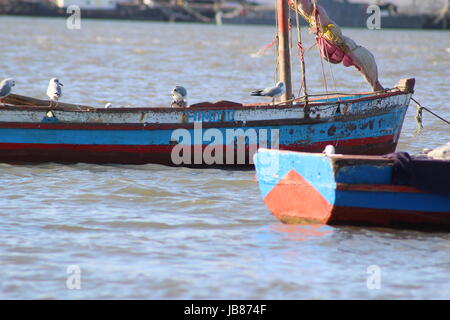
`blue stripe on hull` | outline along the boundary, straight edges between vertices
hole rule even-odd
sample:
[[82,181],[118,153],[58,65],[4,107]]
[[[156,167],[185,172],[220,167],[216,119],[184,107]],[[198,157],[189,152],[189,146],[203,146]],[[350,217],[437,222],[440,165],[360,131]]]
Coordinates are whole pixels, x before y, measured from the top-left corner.
[[450,197],[445,195],[441,195],[421,193],[391,192],[377,192],[347,191],[336,191],[336,196],[334,205],[342,207],[355,207],[360,208],[383,209],[408,211],[429,212],[450,212]]
[[[265,130],[270,143],[270,129],[279,129],[279,145],[294,145],[298,144],[305,145],[321,142],[336,141],[357,139],[399,134],[404,115],[406,111],[406,107],[395,109],[389,113],[353,121],[339,121],[311,124],[251,127],[231,128],[217,128],[213,130],[219,130],[225,139],[227,130],[240,129],[244,130],[253,129],[259,132]],[[82,130],[60,129],[42,129],[0,128],[0,143],[29,143],[56,144],[129,145],[170,145],[173,130]],[[188,129],[190,135],[194,141],[194,129]],[[205,145],[211,141],[203,141]],[[203,128],[203,133],[207,130]]]

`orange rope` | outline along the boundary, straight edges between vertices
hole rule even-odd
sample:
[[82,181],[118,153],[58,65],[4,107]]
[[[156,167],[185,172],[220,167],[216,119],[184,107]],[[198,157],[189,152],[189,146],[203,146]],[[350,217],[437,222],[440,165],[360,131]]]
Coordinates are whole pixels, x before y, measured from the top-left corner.
[[257,56],[261,56],[267,51],[274,46],[277,42],[277,38],[275,38],[272,42],[267,44],[264,46],[259,50],[258,51],[255,55]]

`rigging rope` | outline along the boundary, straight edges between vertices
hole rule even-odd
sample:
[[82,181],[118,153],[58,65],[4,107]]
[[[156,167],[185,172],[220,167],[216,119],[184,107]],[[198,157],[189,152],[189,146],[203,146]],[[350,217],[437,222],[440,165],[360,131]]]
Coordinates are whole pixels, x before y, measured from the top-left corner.
[[[291,10],[288,10],[288,23],[289,41],[289,60],[290,58],[289,64],[291,68],[293,64],[292,54],[293,44],[292,46],[293,41],[292,32],[292,25]],[[295,99],[294,93],[293,96]]]
[[[316,37],[319,36],[319,31],[320,27],[322,27],[320,24],[320,17],[318,17],[318,11],[317,7],[316,0],[313,0],[313,9],[314,21],[316,32]],[[325,86],[325,89],[328,95],[328,85],[327,83],[325,71],[322,57],[320,48],[317,44],[317,48],[319,52],[319,57],[321,65],[322,73],[323,78]],[[329,58],[327,53],[326,51],[327,56],[327,60]],[[312,17],[311,20],[312,22]]]
[[303,88],[303,91],[305,99],[305,103],[308,104],[308,95],[306,81],[306,74],[304,56],[304,49],[301,36],[301,27],[299,19],[298,5],[296,1],[295,4],[296,19],[297,31],[297,38],[298,54],[300,59],[300,63],[301,69],[300,71],[302,76],[301,86],[300,86],[298,95],[300,96],[301,95],[301,91]]
[[276,43],[275,62],[276,66],[274,76],[274,82],[275,84],[278,80],[279,61],[278,52],[280,43],[279,45],[279,42],[280,40],[278,36],[278,21],[277,10],[275,10],[276,31],[277,32],[275,37],[276,41]]
[[263,55],[268,50],[274,46],[277,42],[277,38],[275,37],[271,42],[265,45],[254,54],[251,55],[254,57],[259,57]]
[[334,75],[332,68],[332,64],[330,63],[328,63],[330,71],[331,77],[332,78],[335,91],[337,91],[336,81]]
[[415,133],[415,135],[419,134],[422,132],[423,128],[423,108],[421,108],[419,104],[416,104],[417,107],[416,114],[415,118],[417,126]]

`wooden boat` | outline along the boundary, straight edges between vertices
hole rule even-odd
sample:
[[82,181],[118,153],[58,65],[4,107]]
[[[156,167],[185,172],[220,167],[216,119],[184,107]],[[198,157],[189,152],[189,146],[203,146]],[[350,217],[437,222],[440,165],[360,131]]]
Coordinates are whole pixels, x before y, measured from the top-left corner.
[[[216,151],[222,149],[225,153],[232,149],[237,153],[240,149],[236,142],[240,136],[247,136],[244,147],[247,153],[244,165],[251,164],[252,154],[259,146],[269,147],[275,138],[280,149],[314,152],[321,151],[327,144],[334,144],[340,153],[368,154],[382,154],[395,151],[412,92],[411,87],[400,87],[381,94],[360,94],[351,96],[321,97],[309,102],[310,112],[305,112],[304,103],[275,105],[265,104],[243,105],[227,101],[194,105],[189,108],[156,107],[152,108],[98,108],[60,103],[58,107],[49,108],[49,102],[11,94],[6,100],[7,105],[0,108],[0,161],[7,162],[121,163],[126,164],[158,163],[168,165],[174,165],[172,157],[175,145],[181,143],[192,149],[192,157],[196,154],[195,146],[201,145],[200,154],[211,142],[204,136],[208,129],[218,129],[224,137],[231,137],[227,130],[232,132],[231,138],[216,147]],[[174,140],[174,131],[185,128],[191,137],[191,141]],[[195,124],[201,124],[203,132],[199,141],[196,137]],[[237,165],[237,161],[217,160],[215,164]],[[205,165],[204,160],[196,163],[193,159],[188,165]],[[252,131],[257,134],[255,139],[249,139]],[[263,137],[270,142],[264,145]]]
[[305,224],[358,225],[436,230],[450,230],[450,187],[446,182],[450,181],[450,161],[442,160],[416,159],[411,161],[414,168],[431,174],[421,175],[422,183],[417,183],[419,174],[413,173],[410,180],[405,178],[405,171],[400,163],[394,159],[395,155],[383,156],[327,155],[320,153],[307,153],[260,149],[255,156],[255,163],[259,187],[266,206],[282,222],[292,224]]
[[409,103],[414,89],[414,79],[403,80],[394,88],[380,92],[335,95],[309,96],[293,100],[291,84],[289,50],[289,33],[287,14],[287,1],[277,0],[279,12],[278,17],[278,31],[279,79],[286,84],[286,92],[278,104],[261,103],[245,105],[230,101],[208,102],[192,105],[188,108],[150,107],[106,109],[63,103],[51,106],[49,101],[17,95],[9,95],[0,106],[0,162],[19,162],[110,163],[135,164],[152,163],[193,166],[217,165],[239,166],[252,165],[253,155],[259,146],[309,152],[321,151],[327,144],[334,144],[339,153],[364,154],[384,154],[395,150]]

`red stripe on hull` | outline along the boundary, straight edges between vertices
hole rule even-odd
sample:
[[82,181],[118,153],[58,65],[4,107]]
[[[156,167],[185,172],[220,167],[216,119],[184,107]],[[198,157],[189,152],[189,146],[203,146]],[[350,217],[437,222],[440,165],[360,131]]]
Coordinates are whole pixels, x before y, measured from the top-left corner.
[[357,225],[374,226],[394,228],[407,228],[423,230],[450,231],[450,212],[426,212],[380,209],[349,207],[333,207],[333,209],[328,224],[335,225]]
[[[136,164],[153,163],[172,165],[171,154],[174,145],[96,145],[82,144],[78,145],[68,144],[44,144],[22,143],[0,143],[0,161],[13,163],[24,162],[30,163],[37,162],[52,162],[75,163],[80,162],[101,164],[106,163]],[[280,145],[280,150],[288,150],[308,152],[322,152],[326,145],[332,144],[337,145],[336,150],[339,153],[352,154],[386,154],[394,151],[396,146],[396,141],[393,141],[393,136],[384,136],[382,137],[357,139],[337,141],[328,141],[309,144],[285,145]],[[257,149],[247,146],[246,151],[246,158],[245,165],[250,166],[249,159],[253,159],[253,152]],[[223,149],[225,153],[229,147],[224,145]],[[240,149],[235,148],[235,153]],[[194,156],[194,150],[190,153]],[[203,149],[207,146],[208,145],[203,145]],[[249,155],[249,150],[253,151]],[[207,164],[201,164],[202,167]]]
[[335,145],[336,153],[358,155],[384,155],[395,151],[398,142],[393,135],[386,135],[387,136],[361,138],[345,140],[336,140],[324,141],[308,144],[303,144],[280,146],[280,150],[321,153],[327,145]]
[[150,146],[145,146],[139,145],[135,146],[131,145],[76,145],[54,144],[0,144],[0,161],[11,163],[40,163],[47,162],[70,163],[88,163],[103,164],[107,163],[130,164],[142,164],[151,163],[173,165],[170,155],[173,146],[154,145]]
[[337,183],[336,189],[346,191],[355,191],[378,192],[396,192],[419,193],[426,193],[419,189],[413,187],[400,185],[375,185],[353,184],[349,184]]

